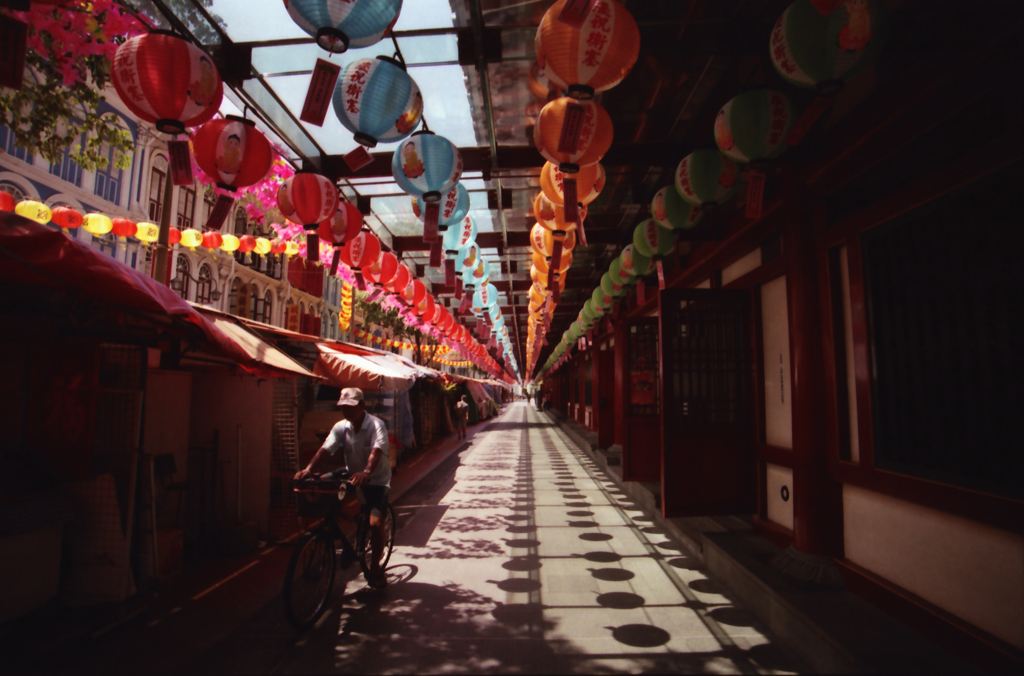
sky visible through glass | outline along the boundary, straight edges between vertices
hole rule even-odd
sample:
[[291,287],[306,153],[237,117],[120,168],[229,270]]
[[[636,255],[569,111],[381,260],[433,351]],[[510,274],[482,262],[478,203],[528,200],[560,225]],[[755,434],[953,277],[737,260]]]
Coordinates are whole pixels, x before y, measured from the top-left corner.
[[[425,118],[431,131],[447,138],[459,147],[487,145],[487,138],[477,139],[465,70],[458,63],[457,39],[454,34],[398,37],[398,42],[410,74],[423,93]],[[394,54],[394,43],[387,38],[372,46],[332,56],[313,44],[282,44],[253,47],[252,66],[261,74],[263,83],[297,119],[300,115],[310,80],[310,74],[318,57],[346,65],[355,59]],[[221,28],[234,42],[261,42],[310,38],[289,16],[282,0],[214,0],[206,10],[218,19]],[[419,234],[423,225],[411,210],[411,200],[393,183],[387,184],[385,179],[372,179],[373,185],[355,186],[361,194],[395,196],[374,199],[372,209],[393,235]],[[454,27],[454,16],[448,0],[405,0],[395,32],[429,29],[450,29]],[[358,147],[352,135],[329,109],[322,127],[303,122],[302,127],[324,152],[331,155],[343,155]],[[482,232],[494,231],[494,224],[485,192],[472,193],[472,214]],[[222,114],[241,114],[231,97],[225,97]],[[468,190],[485,190],[484,182],[480,179],[463,181]],[[380,143],[375,151],[395,150],[397,144]],[[251,92],[256,83],[249,82],[246,90]]]

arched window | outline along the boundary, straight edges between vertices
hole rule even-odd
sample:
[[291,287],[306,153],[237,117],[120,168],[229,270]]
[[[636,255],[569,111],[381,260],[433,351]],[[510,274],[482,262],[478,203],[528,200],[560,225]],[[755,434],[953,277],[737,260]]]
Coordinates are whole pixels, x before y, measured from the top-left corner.
[[12,195],[16,204],[17,203],[27,198],[21,186],[9,181],[0,181],[0,191],[6,192]]
[[272,310],[272,306],[273,300],[272,293],[269,289],[264,293],[263,304],[263,313],[261,321],[267,324],[271,324]]
[[200,269],[198,277],[198,281],[196,295],[196,302],[202,304],[210,304],[212,301],[212,292],[216,289],[212,272],[208,265],[203,264]]
[[195,207],[196,192],[194,185],[184,185],[178,187],[177,214],[177,227],[182,230],[194,227]]
[[263,311],[264,301],[263,297],[259,293],[258,288],[255,284],[251,284],[249,292],[249,308],[248,317],[254,320],[261,321]]
[[180,296],[184,299],[187,299],[190,291],[190,263],[185,255],[179,254],[177,257],[175,277],[171,282],[171,288]]
[[228,308],[229,313],[236,316],[241,316],[240,308],[245,306],[239,303],[240,299],[240,290],[241,284],[239,278],[235,277],[231,282],[229,291]]
[[208,185],[203,188],[203,204],[202,223],[204,224],[208,221],[216,202],[216,195],[212,186]]
[[163,208],[163,202],[165,182],[168,178],[168,164],[166,158],[158,155],[154,159],[151,171],[151,175],[149,197],[149,219],[155,223],[160,223],[161,216]]
[[236,236],[240,237],[247,234],[247,220],[244,208],[240,207],[236,209],[234,223],[234,229],[233,231]]
[[116,158],[114,150],[109,144],[103,143],[100,152],[101,156],[107,159],[107,165],[104,169],[97,168],[95,174],[95,181],[94,194],[107,201],[116,205],[120,205],[124,171],[116,166],[115,162]]

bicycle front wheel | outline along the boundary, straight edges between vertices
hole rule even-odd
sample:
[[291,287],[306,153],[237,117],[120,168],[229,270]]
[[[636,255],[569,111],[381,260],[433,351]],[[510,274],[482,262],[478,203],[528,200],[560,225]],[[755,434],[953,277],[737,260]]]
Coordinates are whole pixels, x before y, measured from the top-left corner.
[[327,532],[318,532],[302,536],[288,564],[284,583],[283,596],[286,619],[297,629],[306,630],[316,622],[327,606],[335,577],[335,556],[333,539]]
[[[358,534],[358,554],[360,566],[365,576],[369,574],[372,569],[373,557],[371,542],[371,530],[367,518],[361,522]],[[393,550],[396,529],[394,512],[392,506],[388,504],[383,524],[384,538],[380,562],[380,571],[385,570]]]

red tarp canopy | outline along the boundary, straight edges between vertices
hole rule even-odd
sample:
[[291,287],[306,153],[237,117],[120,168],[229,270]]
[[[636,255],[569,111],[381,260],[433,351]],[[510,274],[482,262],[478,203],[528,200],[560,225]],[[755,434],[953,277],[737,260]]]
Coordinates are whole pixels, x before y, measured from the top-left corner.
[[64,234],[9,212],[0,212],[0,282],[19,283],[79,292],[90,297],[119,306],[180,318],[197,326],[202,332],[208,344],[209,352],[233,361],[250,373],[268,377],[291,376],[296,374],[278,370],[255,359],[169,288],[84,244],[69,238]]

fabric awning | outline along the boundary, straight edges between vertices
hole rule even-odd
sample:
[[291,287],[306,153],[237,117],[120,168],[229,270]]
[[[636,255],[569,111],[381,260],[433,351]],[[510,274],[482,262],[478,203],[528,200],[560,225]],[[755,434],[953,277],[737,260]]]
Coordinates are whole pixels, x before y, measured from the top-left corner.
[[318,343],[319,355],[313,369],[314,373],[324,377],[336,387],[358,387],[369,392],[383,391],[405,391],[411,388],[415,381],[415,373],[394,361],[375,360],[381,355],[360,355],[341,352]]
[[205,349],[211,354],[228,359],[252,374],[268,377],[290,375],[262,363],[169,288],[106,255],[57,231],[10,212],[0,212],[0,281],[41,286],[78,293],[119,306],[179,318],[198,327],[206,340]]
[[265,341],[230,315],[203,309],[200,311],[209,318],[216,327],[235,342],[255,361],[283,372],[320,379],[320,377],[307,369],[300,363],[273,345]]

